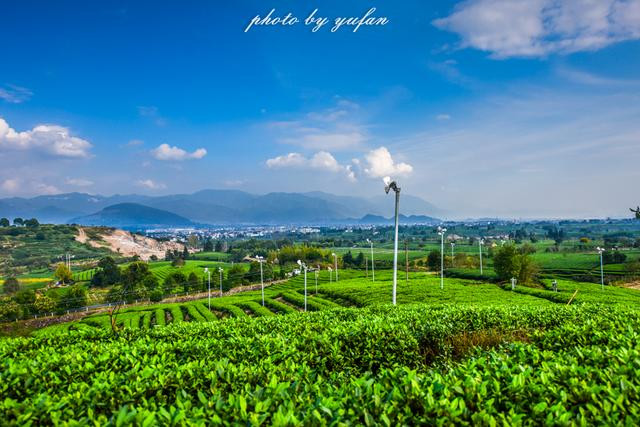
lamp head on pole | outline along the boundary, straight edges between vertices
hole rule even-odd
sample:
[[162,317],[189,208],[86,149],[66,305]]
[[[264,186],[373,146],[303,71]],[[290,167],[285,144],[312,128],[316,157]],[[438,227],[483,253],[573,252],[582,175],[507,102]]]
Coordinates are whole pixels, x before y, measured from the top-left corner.
[[206,267],[204,270],[205,273],[208,273],[209,271],[208,267],[207,269]]
[[396,182],[392,180],[389,176],[383,177],[383,181],[385,185],[385,192],[387,195],[392,188],[396,193],[400,192],[400,188],[398,187]]

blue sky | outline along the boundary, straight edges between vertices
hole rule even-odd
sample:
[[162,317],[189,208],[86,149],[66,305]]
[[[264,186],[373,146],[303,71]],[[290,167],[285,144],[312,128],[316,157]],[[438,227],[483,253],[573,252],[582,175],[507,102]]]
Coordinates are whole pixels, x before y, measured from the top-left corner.
[[[640,176],[640,0],[501,0],[373,2],[294,1],[185,2],[136,2],[26,1],[5,3],[2,7],[0,82],[0,197],[70,192],[163,194],[195,191],[204,188],[233,188],[253,192],[322,190],[340,194],[375,195],[382,191],[381,176],[393,175],[407,193],[420,196],[458,216],[497,215],[515,217],[627,216],[627,207],[640,203],[636,189]],[[331,29],[333,22],[314,33],[304,25],[245,28],[255,15],[283,16],[290,12],[302,20],[312,11],[329,18],[360,16],[376,6],[373,16],[389,19],[385,26]]]

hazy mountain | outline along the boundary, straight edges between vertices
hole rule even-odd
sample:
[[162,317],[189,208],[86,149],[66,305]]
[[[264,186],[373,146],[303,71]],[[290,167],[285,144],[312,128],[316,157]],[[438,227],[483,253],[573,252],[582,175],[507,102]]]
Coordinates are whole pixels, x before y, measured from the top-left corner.
[[110,226],[120,228],[138,228],[161,227],[187,227],[195,225],[193,222],[186,218],[166,211],[134,203],[122,203],[107,207],[93,214],[71,219],[69,223],[88,225],[99,225]]
[[[340,196],[322,192],[296,193],[270,193],[263,195],[257,195],[235,190],[203,190],[192,194],[179,194],[162,196],[124,195],[103,196],[80,193],[71,193],[30,198],[12,198],[0,199],[0,217],[14,218],[19,217],[27,218],[36,217],[42,222],[53,223],[65,223],[71,220],[87,217],[97,220],[95,214],[106,208],[121,204],[137,204],[174,214],[197,223],[208,224],[265,224],[359,222],[353,218],[360,218],[369,214],[390,218],[393,214],[394,205],[392,197],[383,195],[371,198],[348,196]],[[434,216],[440,212],[436,207],[419,198],[403,194],[400,205],[402,214]]]

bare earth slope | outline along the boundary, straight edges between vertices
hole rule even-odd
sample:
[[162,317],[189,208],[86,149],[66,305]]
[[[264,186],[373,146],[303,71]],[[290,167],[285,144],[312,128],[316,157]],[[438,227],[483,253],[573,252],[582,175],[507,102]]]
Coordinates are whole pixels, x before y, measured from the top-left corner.
[[100,234],[99,239],[90,237],[86,232],[84,227],[78,227],[78,234],[75,239],[81,243],[88,243],[90,246],[98,248],[102,247],[125,256],[130,256],[137,255],[143,260],[149,260],[152,255],[162,259],[164,257],[167,250],[172,250],[184,251],[184,245],[176,242],[163,242],[147,237],[136,235],[124,230],[116,229],[105,229]]

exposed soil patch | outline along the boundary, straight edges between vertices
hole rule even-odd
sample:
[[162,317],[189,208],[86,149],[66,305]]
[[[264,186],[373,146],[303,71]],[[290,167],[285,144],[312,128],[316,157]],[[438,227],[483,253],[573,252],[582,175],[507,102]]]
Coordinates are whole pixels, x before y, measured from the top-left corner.
[[167,250],[177,250],[181,252],[184,250],[184,245],[176,242],[161,242],[155,239],[130,233],[130,232],[118,229],[104,229],[97,238],[88,234],[83,227],[78,227],[78,234],[75,239],[81,243],[85,243],[96,248],[106,248],[127,257],[137,255],[143,260],[148,260],[154,255],[159,258],[163,258]]

